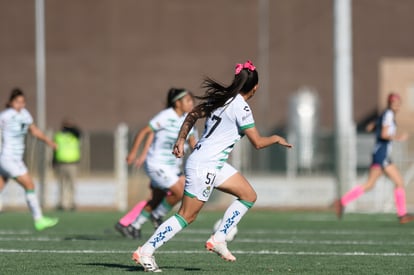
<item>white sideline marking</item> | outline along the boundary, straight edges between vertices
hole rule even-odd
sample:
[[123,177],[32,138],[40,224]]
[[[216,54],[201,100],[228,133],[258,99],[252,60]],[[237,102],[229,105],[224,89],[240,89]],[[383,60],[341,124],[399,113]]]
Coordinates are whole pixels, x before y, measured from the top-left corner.
[[[237,250],[232,252],[235,254],[245,254],[268,255],[278,255],[309,256],[370,256],[393,257],[413,257],[414,253],[398,253],[392,252],[380,253],[360,252],[356,251],[352,252],[329,252],[307,251],[299,251],[295,252],[285,251],[271,251],[267,250],[255,251],[247,251]],[[29,250],[19,249],[0,249],[0,253],[49,253],[72,254],[123,254],[132,253],[133,251],[105,250],[100,251],[98,250],[35,250],[27,249]],[[212,252],[197,250],[180,250],[176,251],[162,251],[156,253],[158,254],[201,254],[210,253]]]
[[[276,230],[256,230],[242,229],[243,234],[269,235],[327,235],[375,235],[379,236],[386,235],[399,235],[402,233],[397,231],[393,232],[370,231],[352,230]],[[33,235],[35,231],[21,230],[0,230],[0,235]],[[201,229],[187,229],[180,234],[182,235],[187,234],[191,235],[202,234],[211,234],[213,230]],[[83,233],[80,231],[68,231],[64,233],[68,235],[73,234],[79,235],[82,234],[91,234],[89,233]],[[405,235],[414,235],[414,231],[412,232],[404,232]]]
[[[361,240],[299,240],[277,239],[257,239],[241,238],[237,238],[236,243],[262,243],[285,244],[297,244],[318,245],[322,244],[329,245],[369,245],[373,246],[378,245],[407,245],[411,246],[414,245],[414,242],[398,241],[383,241]],[[67,240],[60,238],[38,237],[0,237],[0,241],[8,241],[25,242],[29,241],[36,242],[55,242],[84,241],[76,238]],[[186,238],[184,239],[179,237],[171,240],[173,242],[184,242],[182,241],[197,243],[202,243],[207,239],[198,239],[192,238],[190,239]]]

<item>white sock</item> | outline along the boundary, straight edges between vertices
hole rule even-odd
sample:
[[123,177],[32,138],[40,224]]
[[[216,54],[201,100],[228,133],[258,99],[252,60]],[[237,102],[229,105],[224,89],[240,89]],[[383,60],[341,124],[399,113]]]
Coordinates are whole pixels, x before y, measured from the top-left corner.
[[[218,242],[225,242],[225,238],[227,233],[238,224],[241,219],[248,210],[252,205],[252,203],[244,202],[239,201],[241,200],[235,200],[227,209],[225,212],[221,222],[217,230],[214,234],[214,239]],[[248,204],[250,205],[245,205]]]
[[156,219],[161,218],[167,215],[167,214],[172,208],[172,206],[168,203],[166,199],[164,198],[160,204],[157,207],[153,212],[152,210],[152,216],[156,218]]
[[26,191],[25,196],[27,204],[35,221],[43,217],[42,211],[37,197],[34,191],[30,190],[32,191]]
[[134,222],[131,223],[132,226],[137,229],[140,229],[143,224],[149,220],[151,214],[148,212],[144,210],[142,210],[140,215],[136,218]]
[[142,253],[148,255],[152,255],[156,249],[160,247],[168,241],[189,224],[179,215],[177,214],[168,219],[160,225],[154,233],[142,247]]

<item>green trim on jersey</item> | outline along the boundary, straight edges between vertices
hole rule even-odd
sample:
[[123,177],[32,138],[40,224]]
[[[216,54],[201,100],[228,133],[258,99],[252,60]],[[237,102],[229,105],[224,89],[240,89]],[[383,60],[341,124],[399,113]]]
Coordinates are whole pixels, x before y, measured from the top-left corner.
[[255,127],[255,123],[250,123],[252,124],[243,125],[245,126],[240,127],[240,130],[244,130]]
[[166,161],[162,164],[168,165],[175,166],[177,162],[174,160],[169,160],[171,161]]
[[149,123],[148,125],[153,132],[155,132],[155,128]]
[[184,191],[184,195],[190,197],[191,198],[195,198],[196,196],[192,194],[187,191]]
[[[176,129],[179,130],[180,128],[181,127],[176,127],[173,129],[164,128],[163,130],[167,131],[165,132],[176,134],[177,133]],[[174,139],[176,139],[175,137]]]

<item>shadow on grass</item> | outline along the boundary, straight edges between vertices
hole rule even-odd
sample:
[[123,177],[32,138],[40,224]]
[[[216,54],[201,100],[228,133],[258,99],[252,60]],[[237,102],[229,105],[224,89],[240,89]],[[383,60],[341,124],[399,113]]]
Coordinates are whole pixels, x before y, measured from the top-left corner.
[[106,238],[98,237],[90,235],[76,235],[74,236],[70,236],[63,238],[63,240],[68,241],[84,240],[88,241],[89,240],[91,241],[106,240]]
[[[110,268],[122,269],[125,271],[135,272],[136,271],[144,271],[143,267],[141,266],[135,266],[119,264],[107,263],[90,263],[86,264],[82,264],[82,265],[93,266],[98,266]],[[181,270],[190,272],[199,271],[203,271],[199,268],[192,268],[176,266],[164,266],[160,268],[162,269],[175,270]]]
[[126,265],[122,264],[104,263],[86,263],[88,264],[83,264],[81,265],[92,266],[99,266],[109,268],[123,269],[125,271],[144,271],[144,269],[140,266]]

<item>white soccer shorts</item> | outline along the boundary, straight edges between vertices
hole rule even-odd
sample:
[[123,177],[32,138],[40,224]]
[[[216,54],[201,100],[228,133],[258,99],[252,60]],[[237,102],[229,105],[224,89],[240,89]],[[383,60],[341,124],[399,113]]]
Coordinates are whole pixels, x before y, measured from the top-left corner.
[[28,170],[25,164],[22,159],[4,158],[0,158],[0,175],[6,178],[6,179],[11,178],[16,178],[25,174],[29,171]]
[[229,178],[238,172],[234,167],[227,163],[225,163],[223,167],[219,170],[215,169],[211,169],[204,167],[195,168],[191,167],[187,167],[185,172],[186,176],[185,189],[185,193],[189,195],[194,196],[198,199],[202,201],[208,201],[209,198],[214,188],[219,186],[223,183]]
[[151,181],[151,186],[162,190],[167,190],[172,186],[178,182],[180,173],[179,169],[173,166],[163,165],[152,165],[145,163],[144,167],[147,174]]

